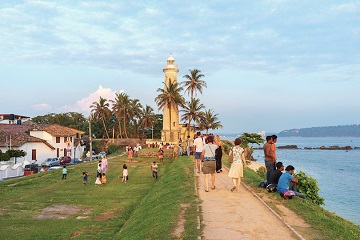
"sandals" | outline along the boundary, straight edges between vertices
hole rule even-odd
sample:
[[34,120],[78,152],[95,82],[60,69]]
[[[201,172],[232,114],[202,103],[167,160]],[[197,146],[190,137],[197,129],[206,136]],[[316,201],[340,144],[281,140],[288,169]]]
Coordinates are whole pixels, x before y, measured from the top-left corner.
[[209,190],[205,190],[205,192],[209,192]]
[[232,189],[231,187],[231,192],[235,192],[233,191],[237,188],[235,187],[233,187]]
[[210,189],[214,190],[215,188],[215,186]]

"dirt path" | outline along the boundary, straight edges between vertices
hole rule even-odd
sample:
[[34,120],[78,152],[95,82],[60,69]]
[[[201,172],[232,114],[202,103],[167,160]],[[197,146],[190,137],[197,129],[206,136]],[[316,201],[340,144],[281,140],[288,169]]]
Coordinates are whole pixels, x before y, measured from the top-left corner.
[[205,192],[204,174],[195,174],[198,180],[198,192],[199,196],[203,202],[202,204],[203,220],[202,224],[204,226],[202,239],[252,239],[257,240],[262,239],[266,240],[277,239],[300,239],[247,189],[242,184],[240,192],[231,192],[232,182],[228,175],[228,170],[224,169],[222,173],[216,173],[216,179],[215,183],[216,189],[209,192]]

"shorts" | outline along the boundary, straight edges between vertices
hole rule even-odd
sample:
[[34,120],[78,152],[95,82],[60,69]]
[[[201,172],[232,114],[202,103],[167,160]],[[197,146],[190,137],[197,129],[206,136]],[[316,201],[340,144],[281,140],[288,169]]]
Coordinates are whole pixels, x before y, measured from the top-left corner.
[[195,159],[200,159],[201,157],[202,152],[195,152]]
[[210,161],[204,161],[203,166],[203,173],[206,174],[210,174],[215,173],[216,167],[216,161],[214,160]]

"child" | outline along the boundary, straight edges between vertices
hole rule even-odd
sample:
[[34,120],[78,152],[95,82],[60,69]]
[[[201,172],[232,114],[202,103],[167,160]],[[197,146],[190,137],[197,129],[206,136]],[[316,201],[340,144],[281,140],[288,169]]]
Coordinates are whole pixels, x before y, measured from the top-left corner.
[[85,187],[86,187],[86,186],[88,179],[88,172],[84,171],[86,172],[83,172],[83,183]]
[[99,187],[99,185],[101,185],[100,177],[96,177],[95,186]]
[[63,166],[62,173],[62,179],[66,179],[67,175],[67,171],[66,166]]
[[97,177],[101,178],[102,174],[101,176],[102,171],[101,166],[101,161],[98,165],[97,169],[97,173],[96,177]]
[[106,184],[106,177],[105,173],[102,173],[102,176],[101,181],[103,186],[107,185]]
[[132,159],[133,157],[133,151],[131,147],[128,149],[128,161],[131,162],[134,160]]
[[155,161],[154,161],[151,166],[152,174],[153,178],[157,179],[158,177],[158,166]]
[[161,147],[158,151],[157,156],[158,154],[159,162],[162,163],[163,161],[164,156],[164,152]]
[[123,171],[123,175],[122,182],[126,183],[128,174],[127,166],[125,164]]

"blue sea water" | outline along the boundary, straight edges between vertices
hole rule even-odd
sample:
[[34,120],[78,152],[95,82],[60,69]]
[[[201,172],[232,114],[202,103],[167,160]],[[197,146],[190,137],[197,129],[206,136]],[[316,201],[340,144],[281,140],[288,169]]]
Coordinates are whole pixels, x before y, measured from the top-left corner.
[[[278,149],[277,152],[278,161],[282,161],[284,166],[293,165],[297,173],[300,170],[304,171],[307,175],[317,179],[320,190],[319,195],[325,199],[325,209],[335,213],[340,216],[353,222],[360,226],[360,215],[358,209],[360,205],[360,194],[358,177],[360,172],[360,150],[323,150],[317,149],[307,150],[302,148],[309,147],[313,148],[323,146],[329,147],[334,145],[343,146],[360,147],[360,138],[347,138],[343,137],[335,138],[291,138],[287,137],[281,138],[279,137],[276,146],[293,145],[297,145],[300,149]],[[263,150],[255,150],[253,156],[259,162],[264,162],[264,157]]]

